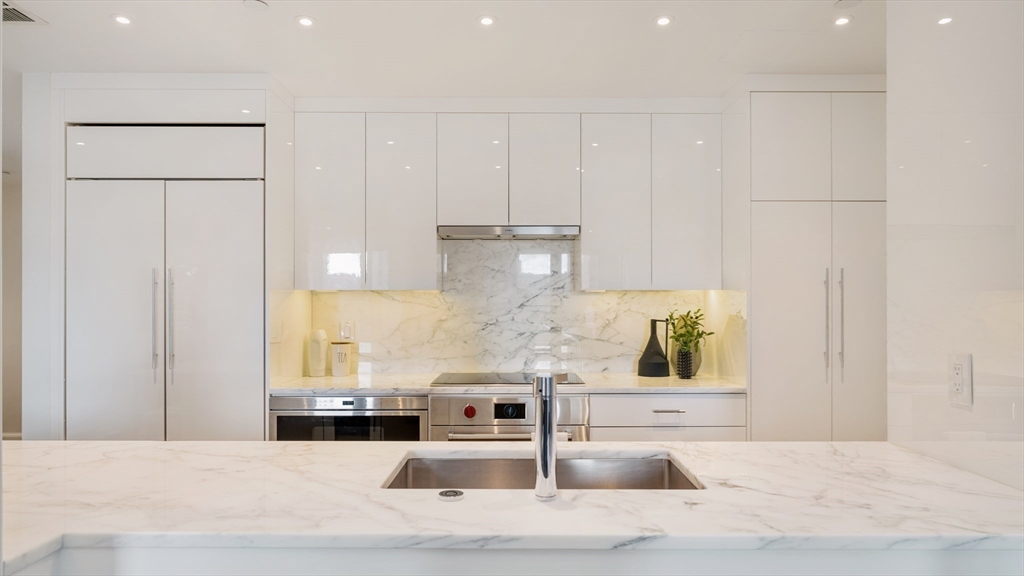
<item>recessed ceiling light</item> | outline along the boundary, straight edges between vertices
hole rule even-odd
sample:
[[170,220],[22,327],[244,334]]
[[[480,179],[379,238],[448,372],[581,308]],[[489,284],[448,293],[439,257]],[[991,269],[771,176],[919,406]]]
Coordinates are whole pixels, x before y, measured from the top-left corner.
[[287,142],[286,144],[290,146],[290,145],[294,144],[291,142]]
[[406,166],[405,169],[411,169],[411,166]]
[[495,21],[494,17],[488,16],[482,16],[478,19],[479,23],[485,26],[489,26],[493,24]]
[[848,24],[853,20],[853,16],[840,16],[834,20],[834,24],[838,26],[842,26]]
[[598,143],[592,143],[592,146],[596,147],[597,145],[598,147]]
[[952,20],[952,18],[946,17],[941,19],[938,22],[938,24],[942,25],[950,23]]
[[656,24],[660,26],[666,26],[672,22],[672,17],[668,16],[661,16],[656,19]]
[[269,6],[266,1],[262,0],[243,0],[243,5],[247,8],[253,10],[259,11],[263,11],[269,8]]
[[312,17],[306,16],[297,16],[295,19],[300,25],[308,27],[314,25],[315,21]]
[[83,142],[77,142],[76,144],[80,146],[84,146],[86,144]]
[[394,141],[387,141],[387,144],[391,145],[394,144]]
[[122,15],[112,15],[112,17],[117,23],[125,25],[130,24],[131,22],[130,18]]
[[240,111],[244,114],[249,114],[250,112],[250,110],[244,109]]
[[495,144],[497,144],[501,143],[497,140],[496,140],[491,143]]
[[314,168],[317,170],[321,170],[321,167],[318,166]]
[[703,141],[696,141],[697,144],[703,144]]
[[499,166],[496,166],[496,169],[500,169],[501,168],[500,164]]

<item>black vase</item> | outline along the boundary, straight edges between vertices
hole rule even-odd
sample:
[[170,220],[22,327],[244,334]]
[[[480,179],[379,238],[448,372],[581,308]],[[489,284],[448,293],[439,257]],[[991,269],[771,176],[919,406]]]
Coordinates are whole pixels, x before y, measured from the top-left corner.
[[676,370],[677,374],[680,379],[691,379],[693,372],[693,352],[689,350],[677,349],[676,366]]

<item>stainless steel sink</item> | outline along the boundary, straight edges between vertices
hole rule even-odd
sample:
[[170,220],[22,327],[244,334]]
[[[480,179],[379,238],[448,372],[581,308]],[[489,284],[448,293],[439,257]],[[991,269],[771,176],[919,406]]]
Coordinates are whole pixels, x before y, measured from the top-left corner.
[[[411,458],[404,463],[393,480],[386,486],[390,489],[534,489],[536,477],[535,459]],[[670,458],[629,458],[607,459],[567,458],[557,460],[555,472],[559,489],[580,490],[674,490],[701,489]]]

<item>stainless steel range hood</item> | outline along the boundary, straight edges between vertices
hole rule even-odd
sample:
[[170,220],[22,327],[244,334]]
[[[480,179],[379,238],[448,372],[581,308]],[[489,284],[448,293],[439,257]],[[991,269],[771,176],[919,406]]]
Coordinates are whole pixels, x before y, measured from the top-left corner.
[[501,240],[524,239],[574,239],[580,235],[580,226],[542,226],[523,225],[519,226],[437,226],[438,237],[448,240],[463,240],[478,239]]

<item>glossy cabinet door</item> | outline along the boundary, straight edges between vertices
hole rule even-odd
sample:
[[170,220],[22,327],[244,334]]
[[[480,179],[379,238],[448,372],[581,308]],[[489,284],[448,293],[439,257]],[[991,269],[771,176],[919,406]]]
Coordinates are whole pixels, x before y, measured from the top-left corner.
[[831,98],[832,130],[832,200],[885,200],[886,194],[886,98],[884,93],[832,93]]
[[397,113],[393,114],[366,114],[367,169],[366,196],[367,290],[435,290],[439,288],[439,242],[436,229],[436,123],[434,114]]
[[829,364],[832,344],[830,318],[832,276],[831,259],[831,202],[753,202],[751,209],[751,229],[750,415],[751,439],[761,441],[830,441],[832,426],[832,402]]
[[886,204],[882,202],[833,202],[832,207],[832,256],[833,260],[832,323],[832,441],[884,441],[887,435],[886,296]]
[[164,440],[163,268],[164,224],[164,181],[69,181],[66,185],[66,439],[71,440]]
[[751,200],[794,200],[798,201],[831,200],[831,95],[827,93],[751,93],[750,135],[751,141]]
[[580,225],[580,114],[509,114],[509,223],[515,225]]
[[685,290],[720,289],[722,285],[722,207],[721,184],[721,114],[653,114],[652,119],[652,246],[653,255],[652,287],[657,290]]
[[508,114],[437,114],[437,203],[438,225],[503,225],[508,223],[508,163]]
[[295,288],[306,290],[362,290],[365,282],[365,115],[348,113],[295,113]]
[[261,181],[170,181],[166,183],[166,290],[167,386],[167,440],[263,440],[265,407],[264,374],[264,286],[263,221],[264,189]]
[[582,173],[582,219],[579,243],[580,259],[580,288],[584,290],[642,290],[651,288],[652,253],[651,230],[651,114],[584,114],[581,119]]
[[136,178],[157,179],[180,178],[219,178],[240,179],[264,177],[264,128],[248,126],[68,126],[67,133],[66,174],[68,178]]
[[708,427],[590,427],[590,440],[596,442],[678,442],[682,441],[691,442],[720,441],[741,442],[746,440],[746,426],[710,426]]

